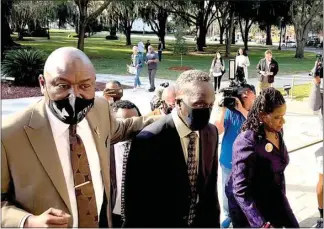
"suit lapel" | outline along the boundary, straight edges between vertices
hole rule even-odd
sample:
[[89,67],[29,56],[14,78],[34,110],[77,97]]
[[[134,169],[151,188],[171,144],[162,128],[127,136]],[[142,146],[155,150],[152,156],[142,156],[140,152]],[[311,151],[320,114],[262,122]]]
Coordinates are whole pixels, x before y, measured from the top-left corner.
[[213,163],[215,163],[214,161],[213,154],[214,156],[213,148],[213,144],[210,143],[216,140],[215,139],[211,139],[211,135],[209,133],[208,129],[209,127],[208,126],[201,131],[200,132],[201,139],[200,140],[200,147],[201,151],[199,156],[201,157],[200,162],[200,169],[199,169],[203,180],[206,184],[208,180],[208,178],[207,180],[209,173],[210,175],[211,171]]
[[[102,132],[99,124],[98,119],[100,116],[99,112],[96,107],[95,105],[89,112],[87,115],[87,119],[89,123],[96,146],[97,149],[100,162],[101,169],[101,173],[105,190],[106,196],[108,201],[107,212],[108,224],[111,228],[112,225],[111,220],[111,202],[110,191],[110,172],[109,174],[110,169],[109,160],[107,151],[105,147],[105,137],[101,134]],[[109,145],[108,148],[110,147]]]
[[37,103],[35,108],[31,116],[29,125],[24,127],[25,131],[32,146],[37,156],[45,170],[47,174],[50,178],[54,186],[57,190],[70,212],[71,214],[71,207],[64,175],[63,170],[52,133],[51,128],[45,109],[45,103],[44,99]]

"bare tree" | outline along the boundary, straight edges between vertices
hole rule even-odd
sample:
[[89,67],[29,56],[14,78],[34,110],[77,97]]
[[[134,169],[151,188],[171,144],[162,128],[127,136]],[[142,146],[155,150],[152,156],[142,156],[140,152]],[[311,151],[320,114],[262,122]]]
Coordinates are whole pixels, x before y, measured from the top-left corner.
[[78,33],[78,44],[77,48],[83,51],[84,49],[84,41],[86,28],[90,22],[98,17],[108,6],[112,1],[112,0],[97,1],[96,3],[98,6],[98,8],[92,12],[93,13],[88,14],[88,9],[90,5],[91,1],[89,0],[74,0],[74,1],[78,8],[79,12],[79,17],[78,28],[79,26]]
[[217,11],[215,6],[216,0],[201,1],[193,0],[181,0],[173,2],[170,5],[171,9],[170,12],[173,13],[184,20],[189,24],[196,25],[197,29],[197,51],[203,51],[203,49],[206,45],[206,38],[208,29],[213,22],[217,19]]
[[113,1],[107,9],[113,20],[119,27],[122,30],[126,37],[126,45],[131,45],[131,31],[133,23],[138,16],[138,11],[139,13],[137,1],[132,0],[126,0],[122,1]]
[[296,51],[295,58],[303,58],[304,56],[304,52],[305,44],[307,40],[308,34],[310,30],[312,21],[320,12],[323,12],[323,1],[321,0],[314,0],[310,1],[304,0],[295,0],[294,2],[293,0],[290,9],[290,15],[293,23],[296,36],[297,46]]
[[143,6],[140,10],[140,14],[144,21],[148,23],[153,31],[158,36],[161,41],[163,45],[163,49],[165,49],[165,38],[167,26],[167,20],[169,15],[170,7],[170,3],[169,1],[161,0],[146,0],[144,3],[144,8]]

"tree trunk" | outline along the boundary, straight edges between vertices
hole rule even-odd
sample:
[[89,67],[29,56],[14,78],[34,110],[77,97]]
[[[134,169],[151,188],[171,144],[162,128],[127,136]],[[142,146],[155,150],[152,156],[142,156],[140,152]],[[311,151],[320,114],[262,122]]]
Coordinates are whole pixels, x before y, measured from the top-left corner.
[[206,40],[207,30],[204,25],[203,22],[200,22],[199,25],[199,30],[197,40],[196,42],[197,46],[197,51],[204,51],[204,47],[206,47]]
[[231,46],[231,42],[232,36],[234,25],[234,12],[233,9],[230,15],[230,25],[227,31],[227,36],[226,47],[226,51],[225,56],[228,57],[230,56]]
[[13,42],[12,38],[10,35],[11,31],[10,30],[9,24],[6,17],[5,16],[3,12],[2,11],[1,18],[1,35],[2,33],[1,39],[2,37],[1,44],[1,58],[3,61],[4,55],[4,53],[5,49],[14,46],[20,46],[20,45]]
[[84,51],[84,46],[85,32],[85,28],[86,30],[85,26],[82,26],[84,25],[80,23],[79,26],[80,24],[79,29],[78,40],[78,44],[77,48],[81,50],[82,51]]
[[248,46],[249,36],[249,29],[248,24],[245,25],[244,38],[244,49],[247,50],[248,50]]
[[271,29],[271,25],[267,25],[266,28],[266,45],[272,45]]
[[281,50],[282,36],[283,27],[280,21],[280,38],[279,43],[278,50]]
[[111,24],[110,29],[110,35],[111,37],[115,37],[117,34],[117,26],[115,22],[113,21],[111,21],[110,26]]
[[131,44],[131,26],[127,26],[125,29],[124,33],[126,37],[126,46],[130,46]]
[[235,35],[236,27],[234,24],[233,29],[232,35],[231,44],[235,44],[236,42],[235,43],[236,39]]
[[310,23],[304,26],[299,24],[297,26],[295,23],[294,28],[296,36],[296,40],[297,44],[295,58],[304,58],[304,50],[306,42],[307,39],[310,26]]
[[162,43],[163,48],[164,50],[166,46],[165,43],[165,36],[166,35],[162,36],[159,37]]
[[221,44],[225,43],[222,41],[224,41],[223,36],[225,31],[225,27],[224,26],[220,26],[220,44]]

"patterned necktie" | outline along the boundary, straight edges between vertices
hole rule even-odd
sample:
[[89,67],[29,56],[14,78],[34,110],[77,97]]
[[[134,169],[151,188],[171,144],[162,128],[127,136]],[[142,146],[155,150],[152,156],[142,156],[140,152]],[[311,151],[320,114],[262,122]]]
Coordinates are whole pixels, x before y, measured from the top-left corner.
[[124,196],[124,187],[126,174],[126,170],[127,160],[130,149],[130,142],[127,142],[123,145],[124,147],[123,161],[122,174],[121,192],[121,216],[123,221],[125,221],[125,213]]
[[197,192],[196,188],[197,180],[197,172],[196,151],[196,141],[197,135],[194,131],[189,134],[188,155],[187,167],[191,193],[190,191],[190,205],[188,217],[188,226],[192,225],[196,212],[196,208]]
[[98,214],[94,189],[92,181],[91,174],[86,152],[82,141],[80,137],[76,133],[76,125],[70,125],[69,132],[70,143],[71,159],[73,175],[75,188],[75,192],[77,204],[78,214],[78,227],[81,228],[98,227]]

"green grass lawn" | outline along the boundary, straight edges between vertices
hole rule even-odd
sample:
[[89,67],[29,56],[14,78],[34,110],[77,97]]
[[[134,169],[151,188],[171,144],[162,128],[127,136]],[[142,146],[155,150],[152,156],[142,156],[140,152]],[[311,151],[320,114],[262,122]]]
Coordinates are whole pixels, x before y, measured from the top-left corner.
[[[124,35],[119,41],[106,41],[103,35],[97,35],[85,39],[85,52],[91,59],[98,73],[127,75],[126,68],[126,64],[130,63],[130,59],[132,46],[125,46],[125,39]],[[315,53],[305,53],[305,58],[301,60],[293,58],[295,52],[291,51],[279,51],[273,48],[273,57],[278,61],[281,75],[291,74],[303,72],[309,72],[313,66],[315,59]],[[67,46],[77,47],[77,38],[68,38],[69,32],[54,30],[56,31],[50,33],[51,39],[43,38],[27,38],[23,41],[16,41],[22,45],[31,46],[43,50],[46,54],[50,54],[54,50],[60,47]],[[192,42],[188,42],[189,54],[183,57],[183,65],[189,67],[206,71],[209,70],[214,53],[218,50],[224,54],[225,46],[217,44],[209,45],[206,49],[206,54],[198,54],[194,52],[195,44]],[[168,68],[181,65],[180,56],[172,53],[174,41],[167,41],[167,48],[163,53],[162,61],[159,65],[159,69],[156,76],[160,78],[174,79],[178,77],[179,73]],[[260,47],[256,46],[249,49],[249,57],[251,64],[249,68],[249,77],[257,76],[255,68],[258,62],[264,55],[265,47]],[[231,56],[234,57],[239,46],[232,45]],[[157,47],[157,39],[153,39],[149,38],[153,46]],[[138,37],[132,37],[132,43],[137,44],[140,38]],[[147,74],[146,68],[143,69],[142,76]],[[148,39],[143,37],[143,43]]]
[[[294,86],[292,92],[293,94],[293,98],[296,100],[301,100],[305,98],[308,98],[310,94],[310,92],[312,85],[311,83],[307,84],[299,85]],[[279,89],[278,90],[284,95],[286,95],[286,92],[281,88]],[[291,94],[291,91],[290,92]]]

